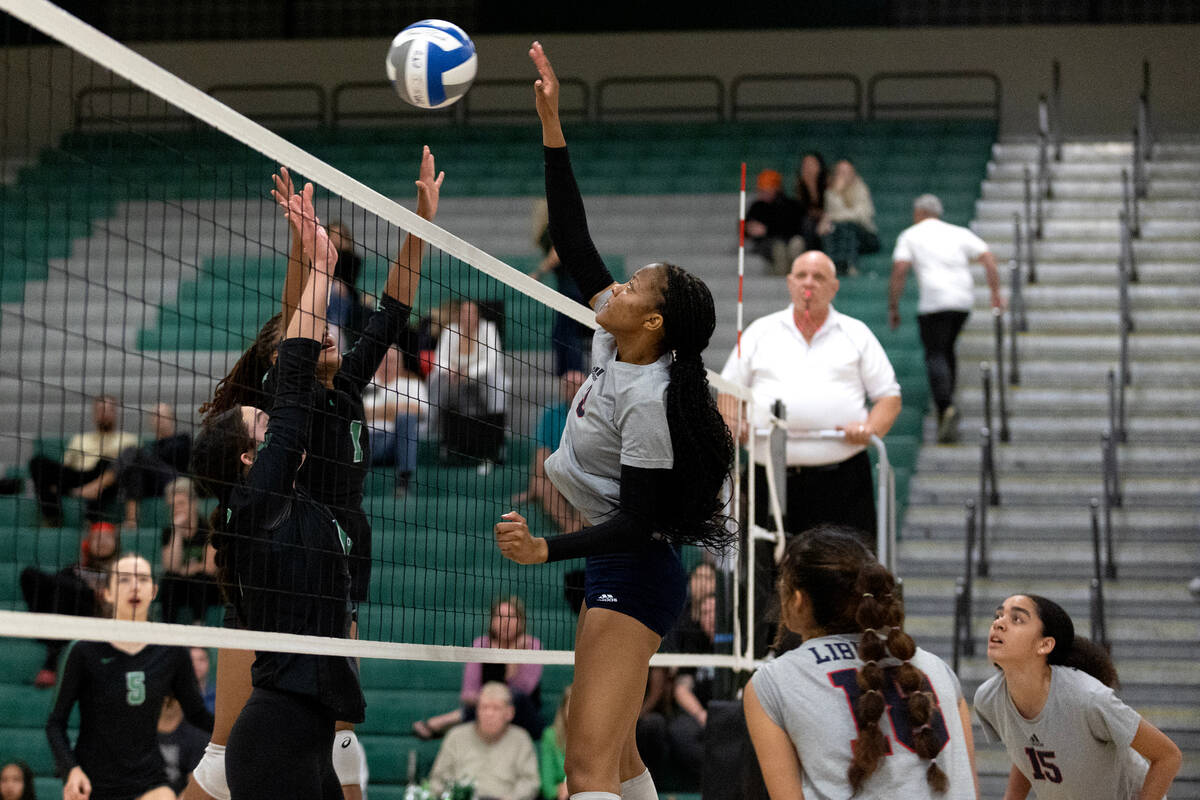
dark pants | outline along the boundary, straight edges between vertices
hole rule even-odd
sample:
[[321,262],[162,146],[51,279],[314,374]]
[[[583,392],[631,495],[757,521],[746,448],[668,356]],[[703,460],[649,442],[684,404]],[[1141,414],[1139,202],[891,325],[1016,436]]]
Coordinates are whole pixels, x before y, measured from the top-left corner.
[[957,368],[955,350],[955,343],[969,315],[967,311],[943,311],[917,315],[920,335],[925,351],[925,362],[932,395],[939,417],[953,403]]
[[157,598],[160,604],[162,621],[169,623],[177,622],[180,611],[187,607],[192,611],[193,622],[203,622],[209,607],[221,605],[222,601],[219,588],[215,580],[207,575],[184,576],[172,573],[165,573],[160,580]]
[[[70,573],[45,573],[33,567],[27,567],[21,571],[20,582],[22,593],[29,611],[37,613],[55,613],[82,616],[93,616],[96,612],[96,598],[93,589],[81,579]],[[67,642],[63,640],[43,640],[48,652],[42,668],[56,672],[59,655]]]
[[331,714],[310,698],[256,687],[236,721],[229,736],[226,754],[226,776],[232,800],[260,800],[264,798],[294,798],[298,800],[342,800],[342,790],[332,764],[332,752],[335,722]]
[[[787,471],[787,487],[784,526],[788,536],[796,535],[819,524],[829,524],[845,526],[856,530],[870,549],[875,551],[877,528],[875,491],[868,454],[864,451],[840,463],[816,467],[789,467]],[[755,601],[756,608],[755,633],[755,656],[762,656],[775,637],[777,614],[773,613],[777,606],[776,590],[777,568],[773,555],[774,544],[760,540],[754,547],[756,576]],[[765,468],[756,466],[756,524],[769,529],[774,527],[770,514]]]
[[[46,521],[56,525],[61,524],[63,515],[61,499],[65,493],[82,486],[99,477],[111,462],[102,459],[91,470],[79,471],[66,467],[58,461],[44,456],[34,456],[29,463],[30,474],[39,503],[41,512]],[[118,490],[115,484],[103,491],[99,499],[86,501],[86,517],[90,522],[103,518],[101,509],[115,498]]]
[[159,457],[151,447],[133,447],[122,451],[115,464],[118,485],[122,499],[138,501],[153,497],[161,497],[166,487],[178,474],[174,467]]
[[670,754],[670,747],[666,719],[661,712],[649,712],[638,717],[636,725],[636,744],[639,755],[657,784],[661,785],[666,781]]
[[678,709],[676,714],[668,724],[668,732],[673,761],[681,776],[686,776],[688,786],[695,785],[703,772],[705,753],[705,730],[696,719],[682,709]]
[[827,254],[834,262],[838,276],[846,274],[851,267],[855,267],[859,256],[880,251],[880,242],[878,236],[856,222],[840,222],[834,224],[832,232],[824,238]]

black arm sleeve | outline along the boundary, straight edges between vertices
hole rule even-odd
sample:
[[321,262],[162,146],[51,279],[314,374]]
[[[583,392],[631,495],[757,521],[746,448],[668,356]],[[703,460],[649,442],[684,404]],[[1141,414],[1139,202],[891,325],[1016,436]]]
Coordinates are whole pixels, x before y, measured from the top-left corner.
[[410,306],[384,293],[380,302],[380,307],[370,315],[361,335],[352,349],[343,356],[338,376],[349,381],[359,395],[371,380],[390,347],[398,342],[410,316]]
[[548,202],[550,235],[558,256],[565,270],[578,285],[586,302],[612,284],[614,280],[599,254],[590,236],[583,203],[571,165],[567,148],[544,147],[546,198]]
[[581,557],[632,551],[649,541],[655,530],[655,509],[659,499],[669,491],[669,480],[672,474],[672,469],[650,469],[621,465],[621,483],[620,504],[615,514],[598,525],[573,533],[547,538],[548,557],[549,562]]
[[293,487],[306,445],[315,386],[314,371],[320,348],[320,342],[304,338],[293,338],[280,343],[275,369],[277,392],[271,412],[265,440],[244,482],[235,487],[231,494],[225,520],[230,529],[246,536],[263,536],[266,524],[278,518],[293,494]]
[[185,718],[191,724],[203,731],[212,734],[214,716],[205,705],[188,651],[180,647],[172,682],[172,694],[180,704]]
[[72,643],[68,648],[62,659],[59,669],[59,679],[52,708],[45,727],[48,741],[54,760],[58,776],[65,779],[78,762],[68,737],[68,725],[71,712],[78,699],[84,670],[83,655]]

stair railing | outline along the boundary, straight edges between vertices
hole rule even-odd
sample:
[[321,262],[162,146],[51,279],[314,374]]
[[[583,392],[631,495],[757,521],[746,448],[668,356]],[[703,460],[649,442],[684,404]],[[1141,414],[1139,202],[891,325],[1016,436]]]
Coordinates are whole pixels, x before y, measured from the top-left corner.
[[1039,119],[1039,139],[1037,169],[1037,212],[1039,223],[1039,239],[1041,235],[1042,201],[1053,196],[1050,167],[1049,162],[1050,158],[1051,140],[1049,110],[1048,102],[1045,95],[1041,95],[1039,99],[1038,115]]
[[1010,306],[1013,315],[1012,320],[1013,330],[1028,331],[1028,324],[1024,299],[1022,273],[1021,268],[1024,255],[1024,242],[1025,236],[1021,215],[1014,211],[1013,218],[1013,257],[1010,262],[1010,275],[1011,279]]
[[1023,174],[1024,184],[1024,234],[1022,238],[1025,246],[1024,258],[1027,269],[1027,279],[1030,284],[1036,283],[1036,255],[1033,240],[1042,238],[1042,225],[1040,205],[1035,220],[1035,212],[1033,198],[1033,179],[1032,172],[1029,166],[1025,166]]
[[1019,331],[1027,330],[1028,326],[1026,317],[1019,263],[1014,262],[1010,264],[1011,287],[1009,309],[1010,318],[1009,333],[1010,362],[1009,385],[1014,387],[1020,385],[1018,339],[1017,335]]
[[1122,212],[1130,222],[1130,231],[1133,238],[1141,238],[1141,223],[1139,203],[1131,183],[1131,179],[1128,170],[1122,169],[1121,173],[1122,191]]
[[1107,634],[1104,594],[1104,573],[1101,568],[1100,541],[1101,537],[1098,511],[1099,501],[1093,497],[1090,502],[1093,551],[1093,575],[1091,579],[1089,596],[1091,625],[1090,635],[1092,640],[1101,644],[1106,650],[1111,651],[1111,646]]
[[1117,571],[1114,548],[1113,508],[1123,506],[1123,499],[1121,495],[1117,463],[1117,446],[1110,433],[1105,432],[1101,438],[1103,478],[1102,485],[1104,536],[1106,557],[1105,558],[1105,573],[1110,578],[1117,578]]
[[966,514],[965,561],[963,575],[956,579],[955,592],[955,604],[952,655],[952,668],[957,673],[960,661],[960,654],[972,657],[975,653],[975,643],[972,633],[974,562],[974,553],[976,541],[976,502],[972,499],[967,499],[965,504]]
[[1053,159],[1057,162],[1062,162],[1063,142],[1063,129],[1061,103],[1061,64],[1056,58],[1052,63],[1052,89],[1051,94],[1052,102],[1050,118],[1053,144]]
[[1004,340],[1005,336],[1004,309],[993,307],[992,311],[994,334],[994,351],[996,366],[996,383],[999,418],[999,438],[1002,443],[1008,443],[1010,439],[1009,418],[1004,375],[1005,371],[1004,356]]

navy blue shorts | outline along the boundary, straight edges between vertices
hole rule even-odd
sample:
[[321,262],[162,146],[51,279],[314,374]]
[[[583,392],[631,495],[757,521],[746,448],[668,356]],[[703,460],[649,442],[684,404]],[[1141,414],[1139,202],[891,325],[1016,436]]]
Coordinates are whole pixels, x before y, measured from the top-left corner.
[[663,637],[674,627],[684,610],[687,598],[687,575],[677,550],[669,543],[655,540],[638,552],[593,556],[587,558],[585,574],[585,600],[587,608],[606,608],[632,617]]

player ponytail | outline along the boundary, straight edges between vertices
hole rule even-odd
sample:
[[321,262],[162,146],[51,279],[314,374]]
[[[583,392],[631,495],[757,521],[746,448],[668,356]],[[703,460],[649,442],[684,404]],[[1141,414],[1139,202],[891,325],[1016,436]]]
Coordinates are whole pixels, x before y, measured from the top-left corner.
[[1108,652],[1100,645],[1085,637],[1076,635],[1073,622],[1068,613],[1057,603],[1039,595],[1025,595],[1034,603],[1043,627],[1043,636],[1055,638],[1055,648],[1046,656],[1049,664],[1071,667],[1087,673],[1110,688],[1118,688],[1119,683],[1116,669]]
[[910,662],[916,652],[915,642],[904,630],[904,608],[894,576],[875,559],[854,529],[823,524],[790,539],[780,564],[779,593],[784,608],[796,590],[804,590],[811,606],[814,621],[826,634],[862,633],[857,655],[864,662],[856,677],[859,694],[853,708],[859,730],[847,778],[855,794],[878,768],[890,745],[878,724],[887,707],[884,695],[885,682],[890,679],[882,662],[892,659],[901,661],[894,678],[906,702],[901,712],[906,715],[916,754],[930,762],[926,775],[930,787],[941,794],[948,789],[948,777],[933,759],[943,747],[943,724],[925,675]]
[[272,365],[272,358],[282,338],[283,333],[282,314],[275,314],[261,327],[253,343],[238,360],[225,378],[220,380],[211,399],[200,406],[199,413],[206,422],[217,415],[242,405],[248,405],[262,408],[266,407],[262,389],[263,379]]
[[666,397],[666,408],[674,457],[672,493],[659,518],[659,529],[673,541],[697,545],[716,550],[726,549],[736,538],[736,527],[725,510],[724,486],[730,477],[734,451],[732,437],[718,410],[701,356],[715,328],[715,307],[711,293],[703,281],[677,266],[662,264],[665,275],[662,305],[664,348],[673,355]]

